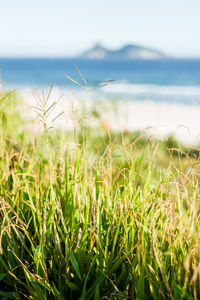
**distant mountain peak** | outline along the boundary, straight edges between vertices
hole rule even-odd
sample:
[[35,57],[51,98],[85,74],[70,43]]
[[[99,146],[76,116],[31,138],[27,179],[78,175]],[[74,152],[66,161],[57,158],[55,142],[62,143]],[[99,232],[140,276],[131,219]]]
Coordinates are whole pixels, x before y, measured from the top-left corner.
[[93,48],[92,48],[81,55],[81,57],[91,59],[102,59],[106,58],[109,50],[108,50],[101,45],[100,43],[96,43]]
[[93,49],[100,49],[105,48],[101,45],[102,44],[98,42],[94,45]]
[[161,52],[157,50],[148,48],[143,46],[132,44],[128,44],[119,49],[115,50],[110,50],[104,47],[99,43],[96,43],[92,48],[82,54],[81,57],[87,59],[154,59],[163,58],[167,56]]

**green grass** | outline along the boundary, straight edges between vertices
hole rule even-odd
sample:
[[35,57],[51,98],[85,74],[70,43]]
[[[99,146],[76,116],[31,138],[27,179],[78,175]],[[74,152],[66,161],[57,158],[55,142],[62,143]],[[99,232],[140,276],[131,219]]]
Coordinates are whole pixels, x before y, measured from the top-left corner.
[[177,143],[172,137],[163,142],[151,139],[140,133],[131,133],[113,134],[101,128],[83,128],[77,133],[56,130],[36,135],[31,135],[16,109],[17,96],[13,94],[1,95],[0,104],[0,237],[0,299],[82,299],[200,299],[200,230],[199,165],[198,150],[192,150]]

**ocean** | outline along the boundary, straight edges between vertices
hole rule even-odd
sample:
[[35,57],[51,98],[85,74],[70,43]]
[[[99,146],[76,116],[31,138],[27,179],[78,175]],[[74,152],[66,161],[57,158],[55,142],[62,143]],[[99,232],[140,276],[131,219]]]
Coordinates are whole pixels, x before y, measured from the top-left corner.
[[39,88],[45,88],[52,84],[62,89],[68,90],[68,88],[77,90],[82,88],[68,79],[65,75],[66,74],[82,85],[84,85],[84,81],[80,76],[74,66],[74,63],[82,75],[87,82],[88,88],[93,88],[105,84],[104,81],[111,80],[107,85],[93,90],[92,95],[98,99],[102,99],[102,95],[108,99],[133,100],[140,100],[138,101],[150,100],[158,102],[164,102],[190,104],[196,103],[200,104],[200,59],[170,59],[148,60],[125,60],[121,61],[107,60],[85,60],[76,58],[64,59],[6,59],[0,58],[0,65],[2,84],[4,88],[20,90],[29,89],[35,86]]

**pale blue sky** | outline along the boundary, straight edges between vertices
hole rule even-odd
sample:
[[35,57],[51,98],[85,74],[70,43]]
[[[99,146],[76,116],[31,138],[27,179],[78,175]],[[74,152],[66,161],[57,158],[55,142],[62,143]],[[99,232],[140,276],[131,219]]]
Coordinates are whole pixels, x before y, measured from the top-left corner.
[[1,30],[0,39],[0,56],[12,56],[16,57],[31,56],[53,57],[73,56],[92,46],[95,42],[102,42],[103,45],[114,49],[127,43],[135,43],[144,45],[162,50],[171,55],[200,57],[200,0],[107,0],[96,1],[91,0],[0,0],[0,26]]

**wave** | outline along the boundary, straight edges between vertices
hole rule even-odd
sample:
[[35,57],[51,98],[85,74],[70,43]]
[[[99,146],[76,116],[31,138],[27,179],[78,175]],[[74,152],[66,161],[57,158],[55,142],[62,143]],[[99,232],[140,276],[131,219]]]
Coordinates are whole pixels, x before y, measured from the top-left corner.
[[200,86],[170,86],[162,85],[142,84],[133,84],[121,82],[112,84],[102,88],[105,93],[126,94],[145,94],[152,95],[152,94],[156,95],[177,96],[199,96],[200,98]]

